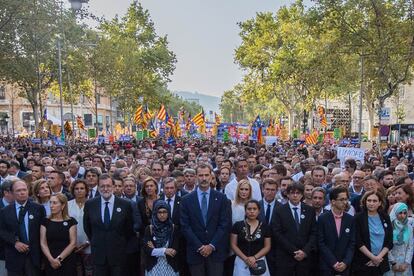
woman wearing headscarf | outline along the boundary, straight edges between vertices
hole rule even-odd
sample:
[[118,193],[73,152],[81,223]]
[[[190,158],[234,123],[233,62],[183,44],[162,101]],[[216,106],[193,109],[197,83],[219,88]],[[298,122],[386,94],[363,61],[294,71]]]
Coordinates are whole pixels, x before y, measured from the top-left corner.
[[411,266],[411,262],[413,257],[413,231],[411,226],[409,222],[412,218],[408,218],[408,206],[404,203],[399,202],[394,205],[390,213],[390,217],[393,228],[393,249],[389,253],[389,259],[391,270],[385,275],[390,276],[398,275],[399,276],[406,276],[413,275]]
[[164,201],[155,201],[152,213],[151,224],[146,227],[144,237],[144,249],[146,257],[145,262],[145,276],[160,275],[179,275],[178,268],[179,270],[177,253],[179,245],[179,231],[173,223],[170,216],[170,206]]

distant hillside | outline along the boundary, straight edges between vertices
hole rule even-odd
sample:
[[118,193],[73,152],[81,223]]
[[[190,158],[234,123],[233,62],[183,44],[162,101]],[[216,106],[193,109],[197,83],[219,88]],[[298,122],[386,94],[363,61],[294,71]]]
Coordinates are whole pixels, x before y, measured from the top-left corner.
[[218,113],[220,113],[219,106],[221,98],[219,97],[202,94],[197,92],[179,91],[175,91],[174,93],[186,100],[191,101],[193,101],[198,103],[203,107],[208,119],[210,119],[209,115],[210,111]]

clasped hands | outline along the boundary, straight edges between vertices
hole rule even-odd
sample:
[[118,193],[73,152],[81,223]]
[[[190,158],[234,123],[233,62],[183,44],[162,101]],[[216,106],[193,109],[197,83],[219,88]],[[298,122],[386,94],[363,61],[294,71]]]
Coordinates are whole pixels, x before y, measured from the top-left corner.
[[208,244],[209,245],[203,245],[196,251],[199,252],[203,257],[207,257],[213,252],[213,248],[212,246]]

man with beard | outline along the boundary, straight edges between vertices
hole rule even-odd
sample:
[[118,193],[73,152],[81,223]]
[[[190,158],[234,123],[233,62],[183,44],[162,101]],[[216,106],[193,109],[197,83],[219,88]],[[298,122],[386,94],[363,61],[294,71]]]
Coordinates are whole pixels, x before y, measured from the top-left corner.
[[388,170],[384,170],[384,171],[380,173],[379,177],[379,181],[382,186],[386,189],[391,188],[389,187],[394,186],[394,175],[392,171]]

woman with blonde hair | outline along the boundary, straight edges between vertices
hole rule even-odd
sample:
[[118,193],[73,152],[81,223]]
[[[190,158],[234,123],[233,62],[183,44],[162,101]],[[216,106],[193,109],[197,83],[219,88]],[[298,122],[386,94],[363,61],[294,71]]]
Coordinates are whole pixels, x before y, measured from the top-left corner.
[[250,183],[248,179],[244,179],[240,181],[239,180],[236,190],[235,198],[232,202],[231,207],[232,205],[232,224],[233,224],[238,221],[243,220],[245,216],[245,203],[251,199],[252,199],[252,188]]
[[50,216],[44,218],[41,224],[40,235],[40,242],[42,251],[48,262],[47,262],[45,271],[47,276],[69,276],[77,274],[76,267],[76,258],[74,252],[77,240],[77,221],[69,216],[68,211],[68,204],[66,196],[59,192],[58,194],[52,195],[50,199],[50,206],[51,212]]
[[32,184],[32,191],[33,197],[35,202],[40,204],[44,206],[46,213],[47,217],[51,214],[50,203],[50,198],[52,194],[52,191],[50,186],[46,179],[41,179],[34,181]]

